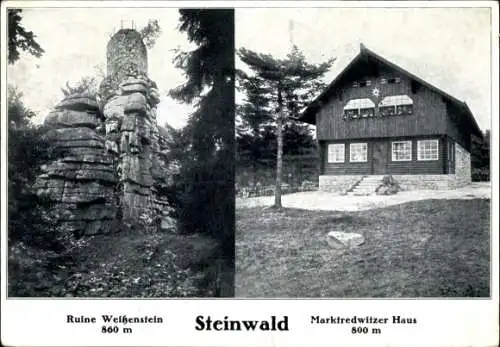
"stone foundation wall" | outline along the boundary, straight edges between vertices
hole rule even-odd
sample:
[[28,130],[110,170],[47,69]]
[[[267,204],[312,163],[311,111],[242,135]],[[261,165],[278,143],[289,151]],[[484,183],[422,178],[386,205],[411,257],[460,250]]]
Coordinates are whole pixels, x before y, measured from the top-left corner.
[[[391,175],[399,184],[403,191],[424,190],[438,190],[459,188],[467,185],[471,183],[470,175],[467,177],[467,170],[470,170],[470,164],[468,169],[465,165],[461,173],[453,174],[431,175]],[[357,182],[363,178],[363,176],[343,175],[333,176],[324,175],[319,177],[319,190],[323,191],[343,194]]]
[[454,183],[456,187],[459,187],[471,184],[472,180],[471,175],[471,160],[470,153],[465,149],[457,143],[455,145],[455,174],[456,178]]
[[469,177],[469,181],[466,181],[462,175],[458,174],[444,174],[442,175],[392,175],[395,180],[399,183],[402,189],[407,191],[412,190],[429,190],[448,189],[452,189],[462,187],[467,185],[471,183],[470,176]]
[[343,194],[351,187],[356,183],[362,179],[363,175],[319,175],[319,190],[323,191]]
[[453,181],[455,175],[448,175],[445,174],[441,175],[391,175],[400,185],[402,190],[406,191],[417,190],[427,190],[450,189],[450,181]]

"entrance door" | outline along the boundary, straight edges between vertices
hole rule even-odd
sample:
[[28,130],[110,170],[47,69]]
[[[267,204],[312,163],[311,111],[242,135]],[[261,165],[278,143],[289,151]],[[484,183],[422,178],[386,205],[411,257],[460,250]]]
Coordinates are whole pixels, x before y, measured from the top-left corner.
[[372,154],[373,152],[372,169],[372,174],[386,174],[387,172],[388,151],[388,147],[387,142],[379,141],[381,142],[373,142],[373,149]]

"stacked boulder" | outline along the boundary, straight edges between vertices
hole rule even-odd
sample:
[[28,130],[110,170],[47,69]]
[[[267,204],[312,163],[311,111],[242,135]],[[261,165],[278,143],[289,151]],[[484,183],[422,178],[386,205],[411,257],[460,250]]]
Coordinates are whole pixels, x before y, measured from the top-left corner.
[[159,216],[158,212],[166,210],[161,205],[169,206],[167,201],[158,196],[157,188],[166,177],[166,173],[159,159],[160,150],[158,128],[156,121],[155,107],[159,100],[159,94],[154,83],[145,76],[137,75],[128,77],[118,85],[114,91],[105,91],[109,97],[105,102],[103,108],[103,115],[105,119],[106,139],[106,146],[115,158],[117,163],[116,168],[117,176],[120,182],[120,204],[123,215],[126,219],[135,220],[139,219],[152,220]]
[[53,160],[41,167],[42,174],[38,176],[34,185],[35,191],[43,205],[45,219],[70,233],[90,235],[110,232],[116,216],[115,197],[114,191],[117,179],[113,166],[112,158],[107,152],[105,146],[105,138],[100,133],[102,125],[96,100],[92,98],[87,94],[76,93],[68,96],[58,104],[45,120],[45,124],[49,129],[45,136],[50,143],[54,153]]

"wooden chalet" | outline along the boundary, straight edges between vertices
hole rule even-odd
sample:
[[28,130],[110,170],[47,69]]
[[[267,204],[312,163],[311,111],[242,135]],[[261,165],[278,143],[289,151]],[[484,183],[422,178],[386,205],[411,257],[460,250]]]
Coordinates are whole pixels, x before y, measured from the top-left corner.
[[392,175],[406,189],[422,189],[453,188],[471,183],[471,166],[470,162],[471,136],[483,136],[467,104],[461,101],[387,60],[361,45],[360,52],[320,95],[305,109],[299,120],[316,126],[317,137],[320,154],[320,189],[334,191],[345,191],[365,180],[378,182],[385,175]]

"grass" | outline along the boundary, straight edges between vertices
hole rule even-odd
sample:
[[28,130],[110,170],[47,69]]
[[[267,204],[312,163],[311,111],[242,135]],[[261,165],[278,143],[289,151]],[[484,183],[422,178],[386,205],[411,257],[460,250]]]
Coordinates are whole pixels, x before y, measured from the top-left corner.
[[[272,209],[252,208],[237,209],[236,254],[236,296],[249,297],[463,297],[488,297],[490,278],[490,200],[482,199],[467,200],[428,200],[408,203],[384,208],[355,212],[333,212],[284,209],[280,212]],[[361,233],[365,238],[364,244],[356,248],[336,251],[327,244],[326,235],[331,230]]]
[[95,236],[78,245],[71,253],[63,255],[32,248],[20,243],[9,245],[9,296],[20,297],[198,297],[233,296],[233,269],[227,269],[222,261],[218,259],[217,244],[213,239],[199,235],[182,235],[163,233],[146,233],[138,231],[124,231],[114,234]]

